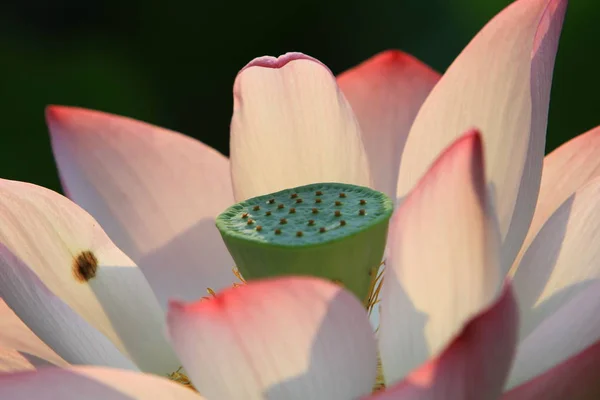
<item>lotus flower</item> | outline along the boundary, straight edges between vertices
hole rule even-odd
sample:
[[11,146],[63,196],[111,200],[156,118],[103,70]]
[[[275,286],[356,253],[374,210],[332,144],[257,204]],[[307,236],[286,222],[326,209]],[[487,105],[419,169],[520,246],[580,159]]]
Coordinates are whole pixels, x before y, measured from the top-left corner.
[[[0,180],[0,294],[3,299],[0,335],[0,367],[13,373],[0,375],[0,398],[123,399],[201,399],[199,394],[164,378],[182,365],[201,395],[210,399],[417,399],[596,399],[600,394],[595,372],[600,365],[600,321],[595,314],[600,301],[598,233],[600,229],[600,128],[583,134],[543,158],[551,74],[567,0],[518,0],[488,23],[441,77],[416,59],[399,52],[386,52],[335,78],[322,63],[301,54],[255,59],[239,73],[235,81],[230,160],[189,137],[130,119],[82,109],[52,106],[46,111],[55,157],[68,199],[41,187],[20,182]],[[214,217],[235,201],[299,185],[330,181],[372,186],[399,201],[390,224],[377,341],[362,303],[341,286],[313,277],[282,277],[256,281],[234,288],[233,263],[214,225]],[[372,394],[379,351],[387,388]],[[221,292],[207,301],[196,301],[208,287]]]

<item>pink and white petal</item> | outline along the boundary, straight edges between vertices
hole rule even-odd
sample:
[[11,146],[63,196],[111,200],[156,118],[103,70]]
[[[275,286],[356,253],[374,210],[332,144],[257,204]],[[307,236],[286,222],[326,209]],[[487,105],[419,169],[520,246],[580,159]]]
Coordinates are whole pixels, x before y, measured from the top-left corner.
[[[512,389],[552,369],[580,353],[600,340],[600,320],[597,316],[600,305],[600,279],[585,282],[586,288],[579,292],[539,325],[519,343],[516,356],[506,389]],[[596,350],[595,355],[599,355]]]
[[549,400],[595,400],[600,398],[600,381],[597,374],[600,369],[600,341],[585,350],[543,374],[515,388],[502,397],[502,400],[536,400],[540,399]]
[[370,393],[375,382],[377,361],[374,335],[364,308],[354,296],[338,285],[314,278],[298,277],[258,281],[222,292],[215,298],[186,305],[178,302],[171,302],[168,319],[170,337],[186,371],[199,392],[210,399],[311,399],[346,400]]
[[569,197],[553,214],[542,227],[524,255],[513,279],[513,283],[519,304],[522,320],[520,332],[521,338],[527,337],[543,320],[552,315],[579,292],[586,290],[589,283],[600,278],[600,249],[597,244],[600,240],[600,177],[596,177]]
[[242,69],[236,78],[234,86],[234,108],[231,126],[231,170],[235,197],[237,201],[291,187],[318,182],[341,182],[367,186],[371,183],[367,158],[363,147],[359,125],[350,106],[339,89],[331,72],[319,61],[299,53],[289,53],[278,58],[268,57],[257,58]]
[[486,194],[483,152],[480,133],[471,131],[460,138],[444,152],[392,216],[388,239],[385,277],[382,290],[379,341],[382,363],[386,380],[390,385],[400,380],[431,357],[436,357],[460,331],[466,322],[491,305],[499,294],[503,279],[500,272],[499,259],[500,241],[493,210]]
[[8,374],[0,374],[0,398],[15,400],[43,399],[78,400],[82,399],[91,400],[202,400],[202,397],[190,389],[161,377],[116,369],[83,366],[64,369],[54,368],[44,368],[37,371]]
[[424,63],[405,53],[395,50],[382,52],[359,65],[345,72],[338,77],[338,85],[348,100],[360,124],[374,188],[385,193],[393,199],[396,195],[396,188],[401,157],[409,130],[424,100],[441,76]]
[[33,360],[29,359],[23,354],[16,350],[3,347],[0,346],[0,374],[11,372],[21,371],[36,370],[36,364]]
[[17,352],[25,353],[47,361],[52,364],[60,366],[64,366],[69,365],[59,356],[45,343],[40,340],[18,317],[0,297],[0,348],[11,349]]
[[532,222],[520,253],[512,267],[516,269],[526,250],[544,224],[559,207],[565,201],[574,193],[593,178],[600,176],[600,127],[597,127],[567,142],[545,157],[543,167],[540,191]]
[[412,372],[405,380],[365,399],[374,400],[410,399],[427,400],[457,399],[466,400],[495,399],[500,397],[511,365],[517,343],[518,311],[512,291],[508,284],[498,301],[466,324],[462,331],[440,355]]
[[469,128],[475,126],[483,132],[487,165],[486,181],[491,188],[498,214],[502,239],[502,261],[504,270],[508,271],[523,242],[533,215],[540,182],[544,151],[550,88],[555,55],[568,0],[518,0],[509,5],[483,28],[452,64],[432,91],[420,110],[411,129],[402,157],[398,183],[398,196],[403,197],[410,191],[442,149]]
[[47,119],[52,138],[52,146],[64,187],[70,198],[89,212],[103,227],[111,239],[140,266],[165,311],[169,297],[176,296],[192,301],[206,293],[206,286],[216,290],[232,284],[235,279],[230,270],[234,264],[214,224],[214,218],[233,202],[228,159],[209,147],[184,135],[124,117],[78,108],[52,106],[47,109]]
[[94,219],[82,209],[63,196],[44,188],[23,182],[0,180],[0,287],[0,293],[5,302],[33,332],[66,361],[72,363],[87,361],[86,352],[96,354],[90,358],[104,358],[120,367],[132,365],[123,359],[112,360],[113,352],[105,347],[108,341],[98,341],[100,333],[110,340],[118,350],[130,358],[143,370],[159,373],[171,372],[178,367],[178,362],[164,335],[164,318],[162,310],[143,274],[132,261],[113,244]]

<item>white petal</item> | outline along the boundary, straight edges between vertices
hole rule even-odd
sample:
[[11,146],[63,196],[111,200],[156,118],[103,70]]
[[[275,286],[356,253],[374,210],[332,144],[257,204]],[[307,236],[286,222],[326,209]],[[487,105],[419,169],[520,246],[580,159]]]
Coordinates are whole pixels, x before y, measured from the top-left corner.
[[416,115],[423,102],[440,77],[438,73],[415,58],[405,53],[391,50],[381,53],[338,76],[338,83],[340,88],[348,100],[360,124],[373,182],[374,188],[385,193],[393,199],[396,195],[396,187],[401,156],[408,133]]
[[89,212],[103,226],[110,238],[140,266],[165,310],[169,297],[176,296],[192,301],[206,294],[206,288],[211,287],[216,290],[232,284],[236,280],[230,270],[234,264],[214,224],[214,218],[233,202],[229,166],[226,158],[211,148],[193,139],[180,134],[127,118],[84,109],[52,106],[47,109],[48,124],[52,135],[53,149],[62,180],[69,197]]
[[68,364],[43,342],[29,329],[7,305],[0,297],[0,347],[7,349],[11,349],[31,355],[47,361],[58,366],[65,366]]
[[484,27],[452,64],[428,97],[416,118],[406,143],[400,169],[397,194],[402,197],[410,190],[441,151],[468,128],[475,127],[482,131],[485,148],[487,178],[497,210],[503,242],[502,247],[503,269],[508,270],[519,250],[527,232],[533,214],[539,186],[544,150],[550,87],[554,60],[563,19],[567,4],[567,0],[518,0],[511,4]]
[[600,340],[600,320],[597,315],[600,308],[600,280],[584,282],[585,289],[578,292],[567,301],[556,311],[535,328],[520,344],[517,350],[517,355],[508,381],[507,388],[513,388],[547,371],[574,356]]
[[50,400],[139,400],[202,400],[201,396],[189,389],[161,377],[114,369],[91,367],[74,367],[66,369],[50,368],[41,369],[36,372],[28,372],[0,375],[0,399],[18,400],[45,399]]
[[[106,342],[93,342],[96,338],[89,327],[81,328],[84,320],[108,338],[124,354],[130,357],[141,369],[159,373],[172,372],[179,364],[164,336],[164,319],[162,310],[142,273],[133,262],[114,245],[91,216],[63,196],[41,187],[21,182],[0,180],[0,295],[25,324],[69,363],[88,361],[80,352],[81,348],[90,347],[90,353],[103,354]],[[78,261],[86,251],[94,255],[97,268],[87,281],[81,275]],[[124,366],[121,359],[116,365]]]
[[520,329],[520,337],[526,337],[546,318],[551,315],[578,293],[585,289],[590,282],[600,278],[600,249],[597,245],[600,241],[600,177],[594,179],[566,200],[545,223],[527,250],[513,278],[515,291],[519,304],[522,322]]
[[376,377],[376,346],[372,330],[363,307],[355,297],[337,285],[314,278],[281,278],[264,281],[256,281],[218,294],[216,298],[187,305],[175,302],[171,304],[168,319],[170,336],[184,366],[196,388],[207,398],[232,400],[285,399],[346,400],[370,393]]
[[491,304],[497,297],[502,281],[499,265],[499,237],[494,221],[494,215],[488,200],[485,188],[481,137],[476,131],[464,135],[443,153],[401,205],[391,220],[382,297],[379,338],[381,355],[386,381],[390,384],[404,377],[412,370],[431,357],[438,355],[459,332],[465,323]]
[[237,76],[234,87],[234,110],[231,125],[231,166],[235,197],[237,201],[287,188],[318,182],[339,182],[370,186],[369,168],[361,139],[360,129],[350,106],[337,86],[334,77],[326,67],[316,60],[298,53],[290,53],[278,58],[264,57],[253,60]]
[[600,175],[600,126],[567,142],[545,157],[544,161],[539,195],[532,222],[520,253],[514,263],[513,268],[517,267],[526,249],[531,243],[543,225],[548,219],[565,200],[592,179]]

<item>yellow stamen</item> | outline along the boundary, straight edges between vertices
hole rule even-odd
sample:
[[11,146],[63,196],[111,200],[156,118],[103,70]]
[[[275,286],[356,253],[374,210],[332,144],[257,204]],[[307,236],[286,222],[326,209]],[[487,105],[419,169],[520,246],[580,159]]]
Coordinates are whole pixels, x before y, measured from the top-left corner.
[[172,373],[167,375],[167,377],[173,381],[182,385],[196,392],[198,391],[195,388],[192,384],[190,380],[184,372],[182,372],[182,368],[181,366],[178,370]]
[[[232,267],[232,271],[234,275],[241,283],[234,282],[232,285],[233,289],[234,288],[238,287],[246,283],[245,279],[242,276],[238,269],[234,267],[233,269]],[[207,296],[203,297],[202,296],[202,300],[208,300],[212,297],[216,297],[216,293],[212,288],[208,287],[207,290],[210,296]]]
[[380,267],[386,263],[383,260],[379,266],[379,270],[377,274],[373,280],[372,279],[371,285],[369,291],[369,295],[365,304],[365,307],[370,315],[374,308],[379,302],[379,296],[383,281],[383,275],[385,267],[383,268]]
[[[373,311],[375,307],[380,301],[379,297],[382,286],[384,279],[385,261],[383,261],[379,266],[379,270],[376,276],[372,281],[370,289],[368,298],[366,302],[366,308],[370,316]],[[373,387],[373,392],[385,389],[385,379],[384,379],[382,363],[378,353],[377,362],[377,372],[376,381]],[[376,329],[376,333],[379,329],[379,325]],[[383,268],[380,267],[384,266]]]

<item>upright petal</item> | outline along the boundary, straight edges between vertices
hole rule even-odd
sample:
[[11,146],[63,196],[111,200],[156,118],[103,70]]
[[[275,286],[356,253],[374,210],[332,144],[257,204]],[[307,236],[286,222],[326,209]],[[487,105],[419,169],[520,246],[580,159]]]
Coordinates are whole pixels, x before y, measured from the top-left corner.
[[514,263],[513,268],[517,267],[525,252],[543,225],[564,201],[593,178],[600,176],[600,126],[567,142],[544,158],[540,190],[532,222],[520,253]]
[[409,130],[423,102],[438,80],[440,75],[429,67],[415,58],[400,51],[386,51],[375,56],[354,68],[338,76],[338,84],[349,102],[360,124],[374,188],[385,193],[391,198],[395,198],[401,157]]
[[89,212],[104,228],[113,241],[139,265],[165,309],[169,297],[176,296],[189,300],[194,300],[205,294],[207,286],[217,289],[230,285],[235,279],[231,273],[233,263],[214,225],[214,218],[233,202],[228,162],[225,157],[202,143],[180,134],[127,118],[84,109],[52,106],[47,109],[47,118],[52,138],[53,149],[62,180],[69,197]]
[[[595,280],[587,283],[585,290],[579,292],[539,325],[526,337],[519,344],[516,357],[508,381],[507,388],[512,389],[540,375],[548,372],[552,374],[553,368],[579,354],[600,341],[600,320],[597,315],[600,308],[600,280]],[[580,383],[585,383],[586,376],[582,376]],[[570,364],[575,368],[581,368],[575,364]],[[593,353],[598,356],[598,350]],[[565,383],[558,381],[557,385]]]
[[67,369],[51,368],[41,369],[35,372],[25,372],[0,375],[0,398],[14,400],[49,399],[72,400],[152,400],[156,399],[167,400],[202,400],[201,396],[189,389],[161,377],[114,369],[93,367],[72,367]]
[[211,399],[247,400],[272,399],[309,399],[346,400],[370,393],[376,377],[376,346],[372,330],[364,308],[356,298],[338,285],[314,278],[281,278],[272,280],[258,281],[225,291],[213,299],[186,305],[176,302],[171,303],[168,320],[171,339],[195,387],[205,396]]
[[7,304],[32,331],[69,363],[76,363],[101,360],[109,365],[129,366],[123,359],[113,360],[112,349],[104,347],[110,342],[98,340],[99,334],[93,327],[111,341],[117,349],[132,359],[141,369],[157,373],[172,372],[179,364],[164,336],[164,317],[158,302],[142,273],[132,261],[116,247],[89,214],[64,197],[42,187],[20,182],[0,180],[0,294]]
[[497,399],[502,392],[510,367],[517,341],[518,311],[511,289],[508,285],[504,293],[496,303],[469,322],[462,331],[440,355],[410,374],[405,380],[387,389],[368,398],[368,400],[432,400],[453,399],[468,400]]
[[600,341],[592,346],[543,374],[508,392],[501,400],[536,400],[540,399],[549,400],[595,400],[600,398],[600,381],[597,374],[600,369]]
[[391,221],[382,296],[379,338],[382,363],[387,384],[391,384],[403,378],[411,371],[431,357],[437,356],[460,331],[465,323],[493,303],[497,297],[502,281],[499,264],[499,237],[492,208],[487,197],[484,179],[485,174],[481,138],[477,131],[466,133],[444,152],[397,210]]
[[0,348],[8,349],[27,354],[59,366],[66,366],[67,363],[35,335],[18,317],[0,297]]
[[522,321],[519,335],[524,339],[545,319],[553,314],[594,281],[600,279],[600,248],[597,244],[600,240],[600,177],[589,182],[566,200],[545,223],[525,253],[513,279],[513,283],[520,309]]
[[600,251],[596,244],[600,239],[600,177],[596,177],[572,194],[552,215],[541,228],[522,258],[513,280],[522,317],[521,336],[522,340],[510,381],[511,388],[555,366],[586,348],[600,339],[600,324],[596,316],[600,301]]
[[289,53],[278,58],[263,57],[253,60],[238,74],[234,86],[234,110],[231,125],[231,166],[235,197],[238,201],[287,188],[320,182],[339,182],[370,186],[370,177],[368,164],[362,143],[360,129],[350,106],[337,86],[334,76],[325,66],[316,60],[298,53]]
[[406,143],[399,173],[398,188],[399,198],[407,194],[441,151],[464,131],[474,125],[483,131],[487,172],[486,179],[491,188],[498,214],[503,243],[502,248],[503,268],[508,270],[521,246],[532,218],[539,187],[544,151],[550,88],[554,61],[563,20],[568,0],[517,0],[499,14],[483,28],[452,64],[428,97],[416,118]]

